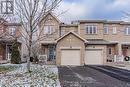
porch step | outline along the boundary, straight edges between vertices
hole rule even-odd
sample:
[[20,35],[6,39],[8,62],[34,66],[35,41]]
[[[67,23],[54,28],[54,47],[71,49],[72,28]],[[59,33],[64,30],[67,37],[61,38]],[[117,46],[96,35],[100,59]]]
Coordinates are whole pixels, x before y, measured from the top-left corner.
[[6,60],[0,60],[0,64],[5,64],[10,62]]
[[106,63],[106,65],[113,66],[125,67],[126,65],[130,65],[130,62],[108,62],[110,63]]

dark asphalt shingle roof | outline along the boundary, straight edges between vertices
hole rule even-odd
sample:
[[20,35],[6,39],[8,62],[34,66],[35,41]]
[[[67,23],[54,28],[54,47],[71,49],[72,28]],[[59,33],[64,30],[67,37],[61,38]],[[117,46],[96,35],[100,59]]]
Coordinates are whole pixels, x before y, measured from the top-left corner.
[[103,45],[112,44],[117,44],[117,42],[110,42],[106,40],[102,39],[87,39],[88,43],[87,41],[87,44],[94,44],[101,45],[99,44]]

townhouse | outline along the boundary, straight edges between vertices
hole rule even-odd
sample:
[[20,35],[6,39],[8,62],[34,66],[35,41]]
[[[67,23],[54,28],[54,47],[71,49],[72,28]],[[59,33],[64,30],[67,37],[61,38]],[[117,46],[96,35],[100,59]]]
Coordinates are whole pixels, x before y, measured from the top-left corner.
[[[40,21],[39,25],[39,29],[42,29],[43,31],[40,37],[44,37],[44,39],[40,41],[40,51],[39,55],[43,55],[47,57],[47,61],[55,61],[57,65],[102,65],[107,63],[108,62],[124,62],[126,57],[129,58],[130,54],[130,24],[129,22],[119,21],[96,20],[82,20],[72,21],[71,24],[67,24],[63,23],[55,16],[51,13],[49,13]],[[20,38],[20,34],[19,30],[21,29],[21,25],[18,23],[10,23],[4,20],[0,20],[5,22],[0,25],[0,60],[8,60],[10,59],[11,51],[11,47],[14,39],[16,38]],[[25,45],[24,41],[19,41],[20,45],[21,53],[21,58],[26,61],[26,55],[28,55],[27,48]]]
[[[14,38],[19,38],[20,37],[20,33],[19,30],[21,26],[19,23],[10,23],[1,18],[0,21],[0,61],[3,60],[10,60],[11,56],[12,48],[11,49],[14,40],[16,39]],[[20,41],[19,44],[20,45],[21,45]]]
[[46,55],[49,62],[50,61],[56,61],[56,64],[59,65],[102,65],[107,63],[108,62],[119,62],[117,61],[123,62],[125,57],[130,56],[130,24],[129,22],[119,21],[96,20],[84,20],[72,21],[72,23],[71,24],[67,24],[63,23],[56,17],[52,14],[50,13],[46,15],[40,23],[39,28],[44,30],[42,35],[46,37],[40,42],[41,44],[41,48],[40,55]]

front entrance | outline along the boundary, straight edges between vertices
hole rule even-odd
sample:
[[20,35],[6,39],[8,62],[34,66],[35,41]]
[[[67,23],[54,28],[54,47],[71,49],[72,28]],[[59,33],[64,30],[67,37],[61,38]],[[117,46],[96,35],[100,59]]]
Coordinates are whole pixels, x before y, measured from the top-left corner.
[[54,60],[55,58],[55,45],[49,45],[48,48],[48,61]]
[[122,48],[122,53],[124,57],[126,56],[130,56],[130,46],[126,45],[123,45]]
[[6,59],[9,60],[11,59],[12,47],[12,45],[6,45]]

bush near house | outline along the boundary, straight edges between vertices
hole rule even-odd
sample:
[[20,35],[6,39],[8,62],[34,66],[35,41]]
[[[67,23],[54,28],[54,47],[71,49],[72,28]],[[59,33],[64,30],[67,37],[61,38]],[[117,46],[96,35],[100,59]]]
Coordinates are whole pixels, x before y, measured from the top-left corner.
[[19,44],[16,39],[15,41],[14,39],[14,42],[12,46],[11,61],[11,63],[16,64],[20,64],[21,62],[20,54],[19,49]]

